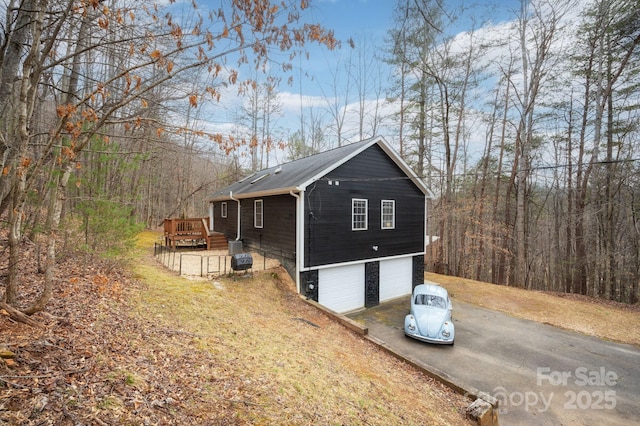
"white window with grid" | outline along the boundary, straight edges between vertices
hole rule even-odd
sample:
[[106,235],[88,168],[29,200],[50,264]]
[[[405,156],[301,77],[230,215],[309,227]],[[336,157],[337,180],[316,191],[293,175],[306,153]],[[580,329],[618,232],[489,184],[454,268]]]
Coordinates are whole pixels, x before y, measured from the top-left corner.
[[221,217],[223,218],[227,218],[228,211],[227,202],[222,202],[221,205]]
[[352,230],[367,230],[368,216],[368,199],[352,199]]
[[254,227],[257,228],[263,228],[263,200],[255,200],[254,203]]
[[395,229],[395,200],[381,200],[381,229]]

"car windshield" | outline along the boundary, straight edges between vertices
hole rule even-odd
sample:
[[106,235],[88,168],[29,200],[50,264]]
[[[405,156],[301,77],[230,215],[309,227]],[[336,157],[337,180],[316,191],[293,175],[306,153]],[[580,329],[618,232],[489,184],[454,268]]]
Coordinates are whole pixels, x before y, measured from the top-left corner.
[[439,296],[427,294],[419,294],[415,296],[415,305],[425,305],[439,308],[446,309],[446,302],[444,298]]

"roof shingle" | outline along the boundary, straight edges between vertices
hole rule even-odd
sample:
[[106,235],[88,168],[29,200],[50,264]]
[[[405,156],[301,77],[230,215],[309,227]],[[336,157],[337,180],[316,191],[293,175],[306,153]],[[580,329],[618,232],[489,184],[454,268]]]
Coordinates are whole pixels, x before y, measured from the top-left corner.
[[[304,190],[308,185],[352,158],[359,153],[376,143],[380,144],[387,152],[391,151],[382,137],[374,137],[286,163],[257,172],[211,194],[208,201],[228,200],[232,197],[237,199],[282,194]],[[392,158],[412,177],[417,178],[400,158],[391,153]],[[418,178],[416,183],[426,194],[431,193]]]

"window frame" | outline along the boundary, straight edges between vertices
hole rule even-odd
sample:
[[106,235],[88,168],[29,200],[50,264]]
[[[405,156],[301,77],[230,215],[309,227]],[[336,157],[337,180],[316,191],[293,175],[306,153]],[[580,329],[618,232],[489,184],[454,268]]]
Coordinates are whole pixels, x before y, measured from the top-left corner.
[[[395,229],[396,221],[396,213],[395,204],[396,206],[395,200],[390,200],[381,200],[381,229],[386,230],[391,229]],[[386,225],[385,215],[385,204],[389,205],[389,203],[391,207],[391,211],[390,215],[391,222],[390,227]]]
[[[254,228],[263,228],[264,224],[264,203],[262,199],[257,199],[259,200],[254,200]],[[259,220],[260,223],[258,223],[258,218]]]
[[[364,231],[368,230],[368,199],[356,198],[352,198],[352,202],[351,209],[352,217],[351,221],[352,227],[352,231]],[[364,213],[356,212],[356,204],[362,202],[365,204],[359,207],[364,209]],[[361,227],[357,227],[361,222],[364,225]]]
[[221,218],[227,218],[228,216],[228,207],[227,202],[221,202]]

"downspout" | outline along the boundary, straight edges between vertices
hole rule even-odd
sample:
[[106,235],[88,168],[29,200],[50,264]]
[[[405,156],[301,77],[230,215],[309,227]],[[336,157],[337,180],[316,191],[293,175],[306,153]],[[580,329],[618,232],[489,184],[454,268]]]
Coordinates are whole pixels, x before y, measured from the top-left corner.
[[209,228],[206,233],[210,236],[213,231],[215,227],[214,220],[214,204],[213,202],[209,202]]
[[303,229],[302,217],[303,219],[303,208],[300,195],[295,193],[291,189],[290,193],[296,200],[296,246],[295,273],[295,277],[297,292],[299,293],[301,292],[300,281],[300,273],[302,269],[301,261],[302,257],[302,249]]
[[237,236],[235,241],[239,241],[241,238],[241,209],[240,200],[233,197],[233,194],[231,190],[229,194],[231,200],[236,201],[237,203]]

